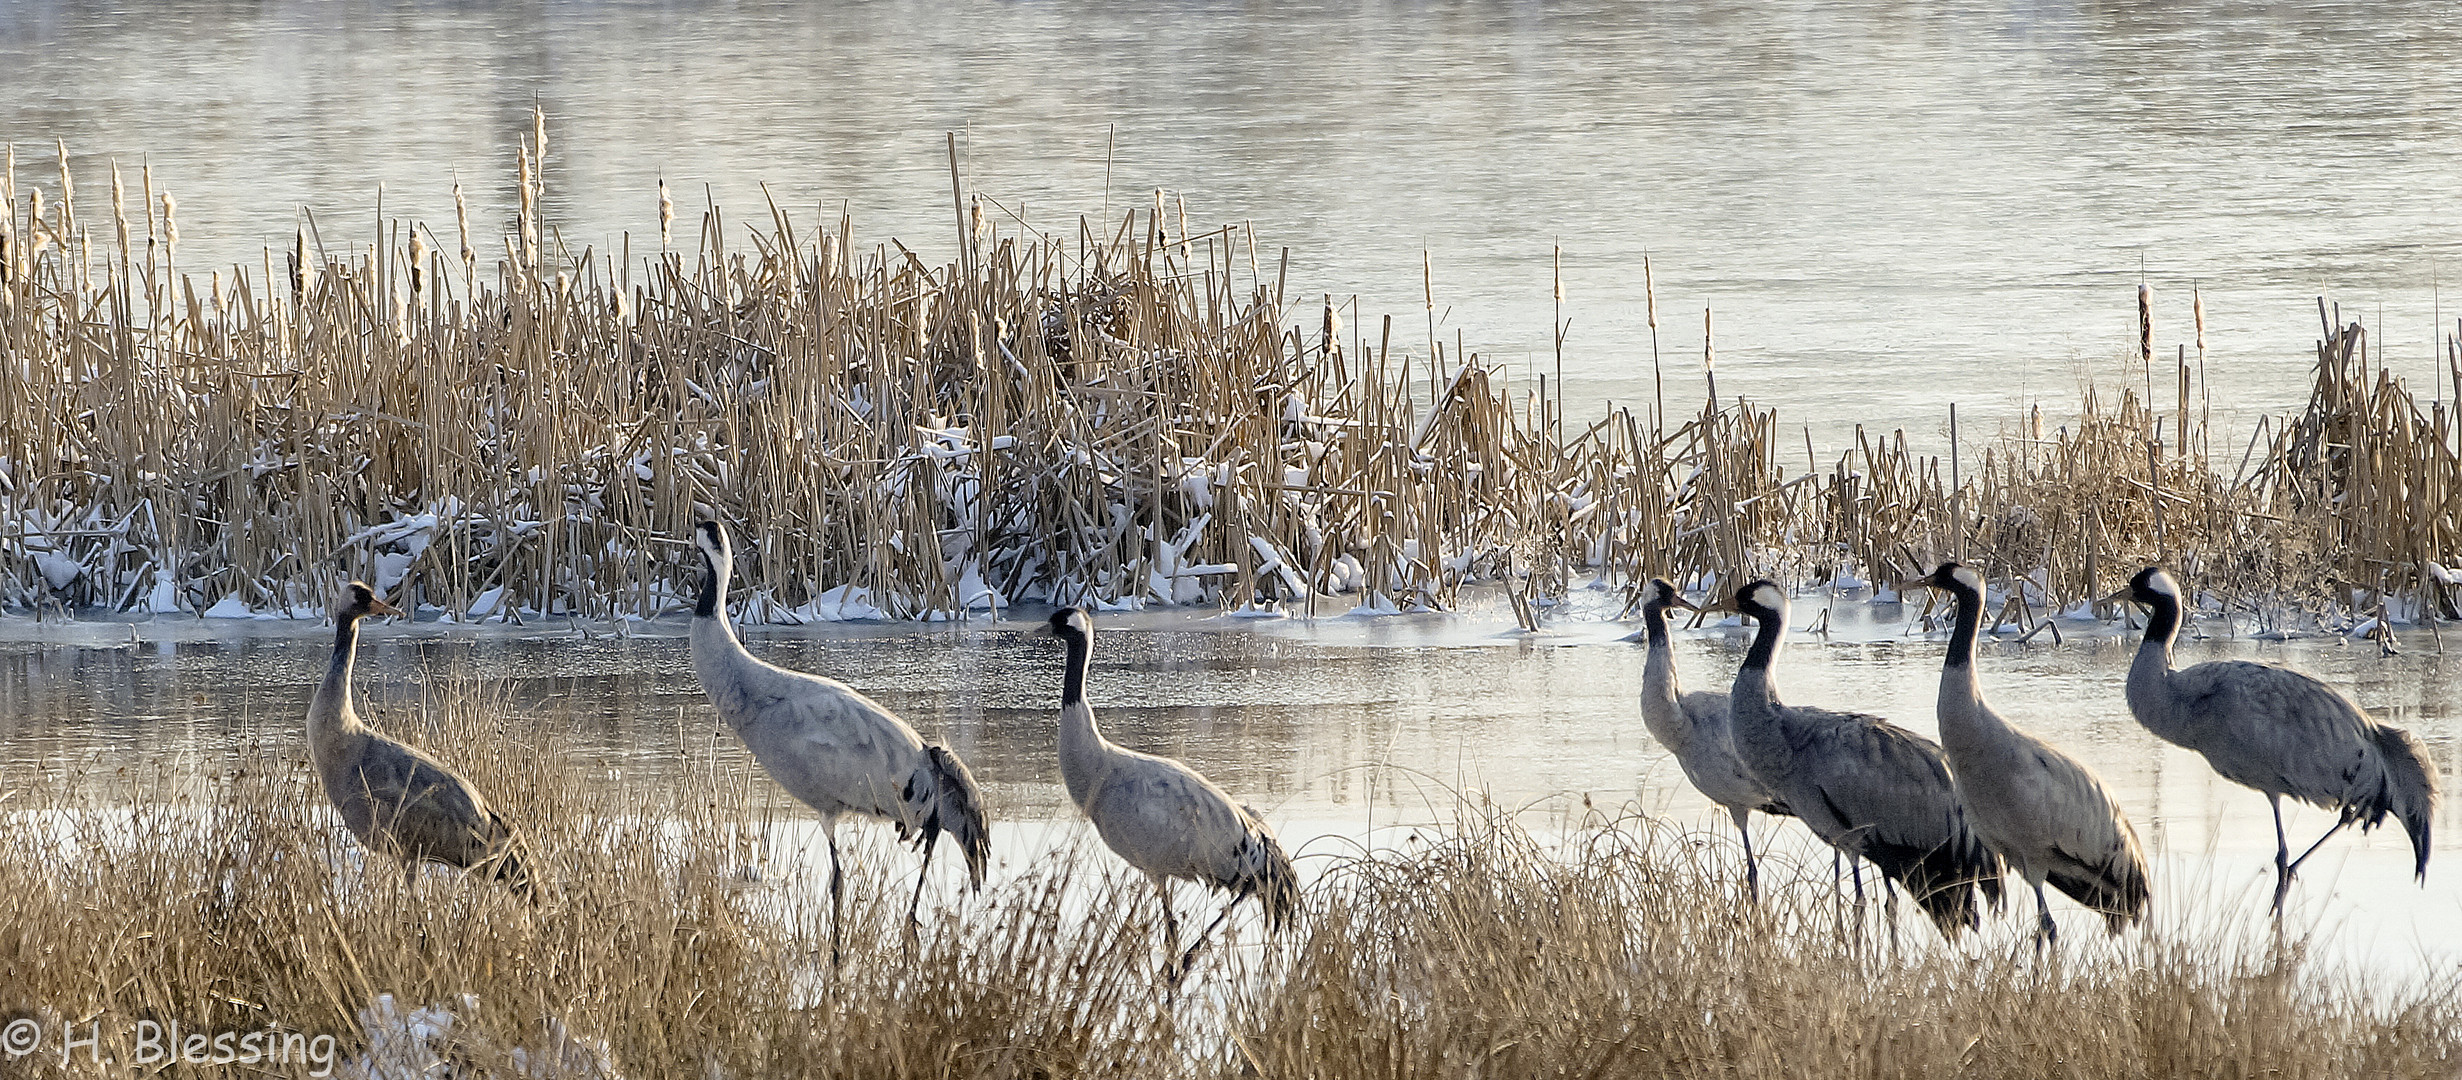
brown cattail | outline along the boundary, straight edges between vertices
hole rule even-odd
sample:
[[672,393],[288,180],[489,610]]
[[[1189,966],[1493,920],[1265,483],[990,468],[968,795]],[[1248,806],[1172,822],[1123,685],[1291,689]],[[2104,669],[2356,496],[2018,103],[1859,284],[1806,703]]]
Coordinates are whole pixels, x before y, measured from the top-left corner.
[[2153,335],[2151,313],[2151,290],[2149,284],[2141,283],[2138,293],[2138,299],[2141,361],[2150,371],[2153,346]]
[[674,205],[662,175],[658,182],[658,213],[660,225],[662,247],[672,245],[672,225],[675,215]]
[[539,232],[536,221],[537,209],[533,184],[533,164],[527,148],[519,148],[517,152],[519,199],[519,226],[521,245],[518,262],[521,267],[533,268],[537,265]]
[[170,192],[164,191],[160,197],[160,201],[164,224],[164,240],[168,246],[175,248],[179,241],[179,232],[176,220],[176,200]]
[[459,243],[459,255],[467,274],[475,265],[476,254],[472,241],[472,236],[466,199],[457,178],[452,186]]
[[302,225],[297,231],[291,259],[291,280],[294,303],[304,305],[307,297],[315,285],[316,271],[309,259],[309,243],[306,226]]
[[2193,313],[2195,336],[2195,347],[2202,354],[2207,350],[2206,322],[2201,290],[2193,289]]
[[1645,284],[1645,296],[1648,328],[1655,331],[1659,327],[1652,269],[1649,257],[1645,255],[1644,260]]
[[1714,371],[1714,353],[1712,329],[1712,310],[1710,305],[1705,304],[1704,315],[1704,365],[1705,371]]
[[427,266],[429,259],[429,246],[423,231],[413,228],[409,251],[409,279],[411,296],[415,299],[425,291]]
[[125,191],[121,173],[114,161],[110,167],[110,188],[117,244],[124,258],[130,250],[131,232],[125,197]]

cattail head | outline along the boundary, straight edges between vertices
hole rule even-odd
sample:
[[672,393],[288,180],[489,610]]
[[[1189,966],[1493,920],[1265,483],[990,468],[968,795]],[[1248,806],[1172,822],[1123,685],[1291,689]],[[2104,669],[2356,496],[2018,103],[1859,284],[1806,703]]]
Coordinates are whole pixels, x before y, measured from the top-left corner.
[[658,182],[658,213],[660,225],[662,246],[672,245],[672,224],[675,215],[674,204],[662,175]]
[[2150,366],[2153,353],[2153,339],[2151,313],[2151,293],[2150,284],[2141,282],[2138,292],[2138,305],[2140,320],[2140,342],[2141,362]]
[[519,262],[524,266],[536,266],[539,232],[537,224],[537,210],[532,160],[525,146],[517,150],[519,209],[521,248]]
[[214,312],[218,315],[225,309],[227,296],[223,274],[217,269],[210,274],[210,295]]
[[2193,290],[2193,299],[2192,303],[2196,349],[2201,353],[2207,350],[2206,322],[2201,290]]
[[297,230],[291,260],[291,273],[294,302],[304,304],[305,299],[316,285],[316,269],[310,260],[308,251],[309,241],[306,229],[304,225]]
[[476,254],[472,242],[472,237],[466,200],[457,178],[452,187],[461,261],[466,269],[475,265]]
[[43,220],[44,212],[44,197],[40,188],[29,191],[28,227],[31,234],[27,256],[30,274],[32,261],[41,255],[50,242],[50,231]]
[[124,185],[120,171],[114,161],[110,168],[110,188],[117,242],[124,255],[127,251],[130,243],[131,231],[127,210]]
[[1714,369],[1714,354],[1712,328],[1712,310],[1709,304],[1705,304],[1704,313],[1704,371]]
[[409,277],[411,294],[415,298],[424,291],[427,265],[429,258],[429,248],[423,231],[413,228],[409,251]]
[[166,191],[161,194],[160,201],[164,224],[164,240],[169,245],[175,248],[179,241],[179,233],[176,216],[176,200],[170,192]]
[[1648,328],[1655,331],[1659,327],[1651,263],[1649,257],[1645,255],[1644,260],[1645,288],[1645,297]]

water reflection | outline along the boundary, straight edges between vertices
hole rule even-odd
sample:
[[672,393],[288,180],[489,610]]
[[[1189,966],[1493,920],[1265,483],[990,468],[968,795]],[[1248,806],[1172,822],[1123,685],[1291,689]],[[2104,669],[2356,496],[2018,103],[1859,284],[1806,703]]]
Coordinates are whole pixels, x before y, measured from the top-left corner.
[[[1580,620],[1531,638],[1480,616],[1254,623],[1162,612],[1106,620],[1088,690],[1107,733],[1127,746],[1180,756],[1278,821],[1296,848],[1322,831],[1361,837],[1376,827],[1451,819],[1450,791],[1483,792],[1508,807],[1628,806],[1724,828],[1637,721],[1641,647],[1617,640],[1629,625]],[[309,689],[322,672],[331,639],[312,624],[170,621],[42,626],[15,618],[0,628],[0,785],[84,783],[111,799],[114,768],[205,770],[236,746],[295,744]],[[568,766],[644,786],[669,783],[715,721],[694,681],[679,619],[619,637],[393,624],[369,628],[362,647],[361,689],[379,726],[411,724],[422,685],[500,679],[511,689],[513,732],[556,732],[573,751]],[[1984,689],[1999,711],[2097,768],[2149,843],[2165,898],[2202,914],[2267,889],[2273,835],[2261,796],[2218,779],[2199,757],[2156,741],[2129,717],[2120,690],[2134,637],[2079,626],[2066,644],[1984,645]],[[1031,613],[1014,620],[931,626],[895,624],[752,632],[747,641],[760,656],[842,678],[955,746],[985,785],[995,818],[1013,822],[1074,818],[1057,777],[1054,726],[1061,658]],[[2337,839],[2313,862],[2294,897],[2307,917],[2367,930],[2374,950],[2406,965],[2462,963],[2453,810],[2445,810],[2427,889],[2413,888],[2401,830]],[[1867,709],[1928,735],[1941,641],[1910,634],[1900,608],[1841,601],[1829,641],[1803,635],[1778,676],[1789,701]],[[2331,640],[2267,643],[2219,637],[2181,642],[2180,664],[2232,656],[2292,663],[2351,691],[2380,717],[2418,732],[2448,770],[2461,750],[2449,701],[2457,673],[2424,635],[2393,658]],[[1678,663],[1690,687],[1720,686],[1742,657],[1742,629],[1699,631],[1679,642]],[[2298,810],[2291,830],[2312,836],[2331,823],[2322,811]],[[732,740],[719,739],[728,769],[755,768]],[[1773,842],[1808,846],[1798,827],[1782,826]]]

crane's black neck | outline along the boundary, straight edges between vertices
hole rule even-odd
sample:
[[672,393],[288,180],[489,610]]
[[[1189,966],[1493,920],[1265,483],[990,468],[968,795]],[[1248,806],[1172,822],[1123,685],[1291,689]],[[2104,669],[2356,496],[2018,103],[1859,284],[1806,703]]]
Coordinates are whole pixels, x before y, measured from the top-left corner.
[[720,614],[727,580],[726,568],[722,566],[717,558],[705,550],[703,552],[706,571],[704,585],[694,608],[695,616],[701,618],[714,618]]
[[1766,609],[1758,609],[1752,613],[1758,624],[1758,630],[1742,666],[1766,672],[1770,669],[1783,636],[1785,619],[1782,613]]
[[347,672],[353,661],[358,635],[358,623],[365,613],[355,605],[338,613],[336,617],[336,638],[329,669],[329,675],[339,675]]
[[1085,677],[1090,663],[1090,642],[1087,634],[1065,629],[1062,634],[1067,651],[1067,659],[1061,703],[1064,707],[1083,702]]
[[2149,590],[2147,604],[2149,611],[2144,637],[2145,641],[2162,643],[2166,648],[2172,645],[2180,626],[2181,610],[2179,600],[2171,594],[2159,591]]
[[1973,667],[1983,605],[1983,598],[1978,590],[1952,578],[1952,583],[1948,587],[1954,601],[1954,624],[1946,659],[1947,665],[1955,667]]
[[1647,642],[1652,646],[1663,645],[1669,643],[1669,626],[1666,614],[1666,605],[1658,601],[1654,600],[1645,604],[1642,610]]

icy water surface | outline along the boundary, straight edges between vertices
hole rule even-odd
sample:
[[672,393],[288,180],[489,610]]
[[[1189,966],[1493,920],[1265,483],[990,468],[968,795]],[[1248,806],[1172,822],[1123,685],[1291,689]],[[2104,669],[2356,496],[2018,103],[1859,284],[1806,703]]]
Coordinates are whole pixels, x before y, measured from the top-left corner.
[[[425,221],[451,245],[453,179],[469,191],[484,266],[514,211],[513,159],[535,101],[552,114],[545,215],[571,250],[653,252],[660,177],[679,202],[678,243],[695,243],[705,191],[742,227],[768,221],[765,193],[805,223],[852,212],[859,251],[895,238],[929,258],[947,258],[955,236],[945,132],[960,132],[966,180],[1035,227],[1072,237],[1077,217],[1148,204],[1157,187],[1187,197],[1192,232],[1253,222],[1268,284],[1287,244],[1294,300],[1358,297],[1356,328],[1422,355],[1431,336],[1512,363],[1517,378],[1555,370],[1553,277],[1561,247],[1571,401],[1654,401],[1641,258],[1654,257],[1668,403],[1688,415],[1702,398],[1703,309],[1716,307],[1719,390],[1774,405],[1835,447],[1856,423],[1907,428],[1936,453],[1952,400],[1970,438],[2013,420],[2030,401],[2068,411],[2084,373],[2139,385],[2111,362],[2135,350],[2140,272],[2157,290],[2157,349],[2193,344],[2188,291],[2205,288],[2215,400],[2226,423],[2302,403],[2322,293],[2375,326],[2389,365],[2424,386],[2439,377],[2436,286],[2462,274],[2462,85],[2448,4],[1718,2],[960,4],[921,0],[855,5],[559,0],[514,5],[214,0],[136,9],[81,0],[17,0],[0,11],[0,139],[18,144],[19,184],[57,191],[54,139],[68,144],[84,217],[108,239],[107,163],[144,164],[180,199],[183,268],[198,273],[288,247],[305,206],[337,253],[373,239],[380,184],[385,217]],[[1435,311],[1423,306],[1423,252],[1431,265]]]
[[[1533,637],[1483,615],[1259,621],[1160,613],[1106,618],[1088,691],[1109,736],[1131,747],[1179,756],[1264,812],[1302,856],[1398,840],[1408,829],[1452,821],[1457,791],[1524,808],[1533,827],[1554,828],[1591,807],[1652,813],[1724,838],[1733,834],[1641,727],[1637,712],[1643,647],[1620,640],[1634,625],[1572,618]],[[307,695],[329,656],[330,629],[310,624],[181,620],[44,625],[0,619],[0,788],[105,776],[122,763],[205,769],[219,753],[252,740],[296,741]],[[2091,764],[2112,788],[2156,858],[2157,921],[2222,920],[2257,928],[2270,890],[2271,828],[2262,796],[2216,778],[2199,757],[2158,742],[2128,716],[2120,687],[2136,636],[2080,623],[2064,644],[1985,644],[1982,661],[1987,694],[2006,715]],[[1086,840],[1060,785],[1054,753],[1060,658],[1037,613],[951,625],[880,624],[750,632],[749,646],[768,659],[845,679],[957,748],[985,785],[1011,869],[1055,845]],[[416,698],[419,682],[462,677],[512,680],[520,722],[572,736],[576,768],[645,786],[674,778],[684,737],[716,723],[692,675],[681,619],[584,640],[562,624],[527,629],[371,624],[358,668],[362,697]],[[2430,978],[2462,973],[2462,856],[2451,809],[2444,811],[2426,889],[2414,886],[2400,829],[2333,840],[2308,866],[2294,892],[2295,922],[2327,930],[2336,957]],[[1781,688],[1792,702],[1868,709],[1929,735],[1942,640],[1910,630],[1901,607],[1839,599],[1830,636],[1797,635],[1782,661]],[[2214,638],[2182,642],[2180,663],[2231,657],[2294,663],[2350,690],[2380,718],[2420,733],[2449,773],[2458,751],[2451,692],[2461,671],[2424,632],[2404,639],[2400,656],[2329,638],[2284,643]],[[1678,664],[1693,688],[1722,686],[1743,654],[1743,629],[1693,631],[1679,641]],[[1781,859],[1826,871],[1826,855],[1800,826],[1761,823]],[[2313,838],[2331,818],[2302,809],[2290,821],[2294,838]],[[2073,935],[2093,937],[2092,919],[2055,897]],[[754,768],[733,741],[721,738],[730,769]],[[1799,599],[1803,622],[1826,600]]]

